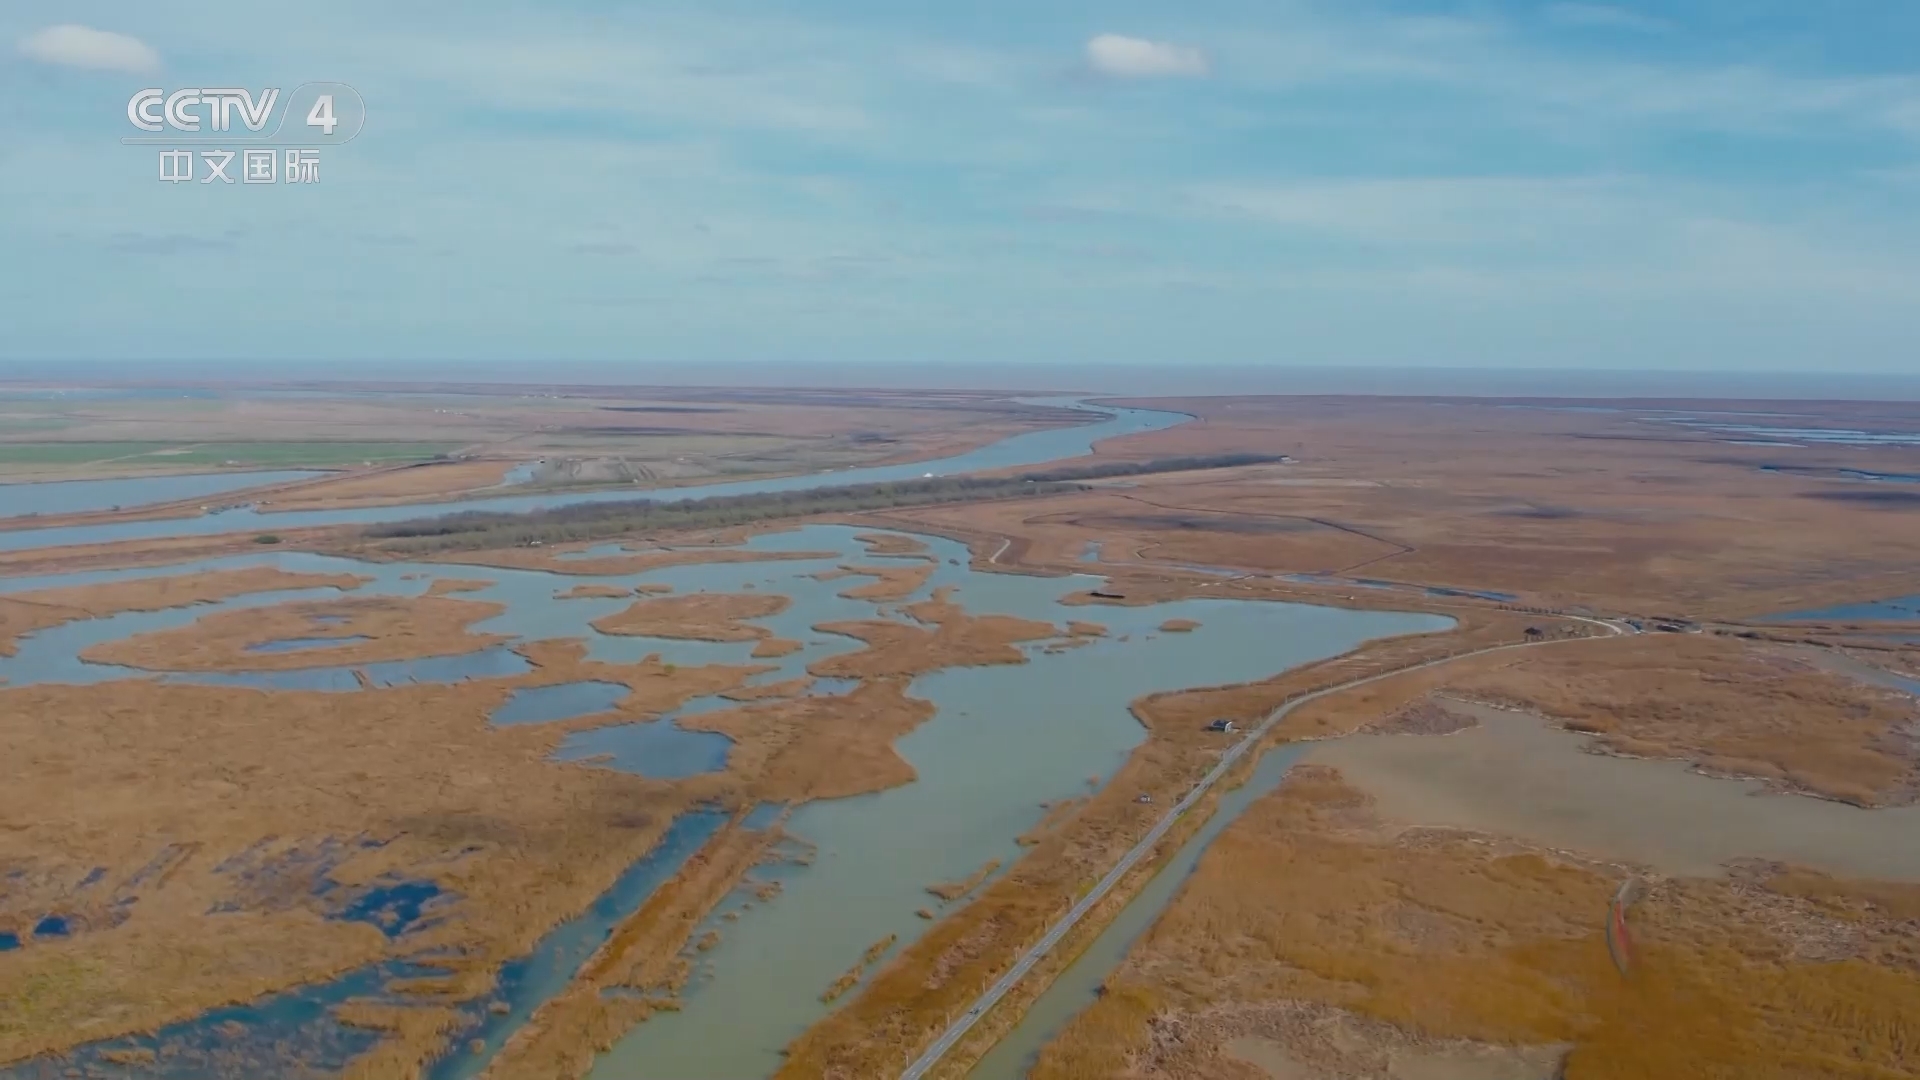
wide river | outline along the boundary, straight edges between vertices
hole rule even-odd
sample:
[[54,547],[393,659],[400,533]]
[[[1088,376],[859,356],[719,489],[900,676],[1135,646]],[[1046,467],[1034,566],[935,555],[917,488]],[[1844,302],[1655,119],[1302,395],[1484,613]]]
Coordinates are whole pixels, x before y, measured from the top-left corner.
[[649,491],[618,490],[560,494],[507,496],[439,504],[420,503],[373,508],[264,513],[250,507],[207,516],[0,532],[0,550],[99,543],[125,540],[397,521],[459,511],[527,512],[587,503],[645,500],[685,500],[715,496],[801,491],[822,487],[909,480],[929,474],[943,476],[1038,464],[1085,455],[1097,441],[1164,429],[1192,419],[1185,414],[1156,410],[1090,407],[1073,398],[1027,398],[1022,403],[1081,409],[1102,419],[1084,425],[1028,432],[946,459]]

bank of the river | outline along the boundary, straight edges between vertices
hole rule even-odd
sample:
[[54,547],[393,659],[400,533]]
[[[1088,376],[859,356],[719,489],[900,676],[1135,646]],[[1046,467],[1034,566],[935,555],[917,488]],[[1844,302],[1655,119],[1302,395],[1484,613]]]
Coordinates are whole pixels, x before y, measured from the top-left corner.
[[823,487],[886,482],[1013,468],[1085,455],[1098,441],[1163,429],[1191,419],[1185,414],[1156,410],[1092,407],[1070,398],[1022,400],[1079,409],[1104,418],[1082,426],[1026,432],[950,458],[803,475],[687,486],[653,493],[628,490],[546,495],[527,495],[349,509],[264,513],[250,507],[194,518],[137,521],[0,531],[0,551],[168,537],[204,536],[230,532],[266,532],[332,525],[365,525],[461,511],[527,512],[580,504],[651,499],[684,500],[715,496],[802,491]]

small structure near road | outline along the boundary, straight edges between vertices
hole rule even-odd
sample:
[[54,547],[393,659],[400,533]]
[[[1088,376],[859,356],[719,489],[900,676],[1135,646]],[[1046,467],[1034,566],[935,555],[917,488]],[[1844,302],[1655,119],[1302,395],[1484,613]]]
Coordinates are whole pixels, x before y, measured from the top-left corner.
[[1206,729],[1211,732],[1226,733],[1235,733],[1239,729],[1232,719],[1221,718],[1213,720]]

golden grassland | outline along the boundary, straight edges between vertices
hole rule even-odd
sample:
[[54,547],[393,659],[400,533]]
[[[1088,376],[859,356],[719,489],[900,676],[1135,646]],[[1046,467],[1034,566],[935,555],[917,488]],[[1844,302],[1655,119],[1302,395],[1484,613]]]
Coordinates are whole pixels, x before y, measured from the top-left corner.
[[926,585],[937,567],[931,563],[905,567],[892,567],[845,565],[813,575],[818,580],[833,580],[846,577],[869,577],[875,579],[865,584],[851,587],[837,594],[844,598],[886,602],[906,599]]
[[802,695],[817,682],[812,676],[802,676],[792,679],[739,688],[725,692],[721,696],[729,700],[743,702],[793,698]]
[[492,580],[478,579],[463,579],[441,578],[431,582],[426,592],[427,596],[433,597],[459,593],[480,591],[491,587],[495,584]]
[[[849,797],[912,781],[913,772],[892,744],[934,712],[905,692],[912,675],[955,664],[1025,662],[1008,641],[1060,634],[1049,624],[971,615],[945,594],[916,606],[911,639],[886,638],[876,676],[840,698],[772,697],[804,686],[745,687],[761,667],[597,663],[578,640],[519,644],[535,670],[516,677],[334,694],[125,682],[0,690],[4,715],[62,717],[60,725],[0,725],[0,820],[27,824],[0,832],[0,867],[23,875],[0,904],[0,929],[22,933],[46,911],[67,913],[77,932],[0,956],[0,983],[27,988],[0,1020],[0,1062],[160,1026],[219,1005],[322,979],[401,954],[373,925],[337,920],[313,890],[325,879],[348,891],[396,880],[430,880],[449,893],[443,922],[408,933],[404,951],[453,950],[453,976],[421,982],[418,1008],[349,1011],[352,1018],[389,1036],[349,1071],[352,1077],[405,1076],[434,1054],[455,1020],[446,1003],[484,993],[499,965],[599,894],[687,807]],[[498,1076],[548,1076],[580,1065],[659,1002],[604,997],[588,986],[674,988],[682,974],[670,959],[691,927],[764,853],[764,836],[734,858],[735,828],[657,899],[679,914],[660,924],[658,904],[621,927],[603,959],[500,1059]],[[428,596],[297,602],[211,615],[178,639],[149,634],[109,648],[118,658],[204,670],[232,664],[247,644],[315,633],[373,639],[338,647],[339,660],[451,654],[492,641],[466,629],[498,608],[470,600]],[[700,696],[768,696],[682,721],[691,730],[721,731],[735,741],[723,772],[668,783],[546,759],[569,732],[660,715]],[[485,720],[515,689],[579,681],[619,682],[630,690],[611,715],[497,729]],[[703,599],[769,606],[785,598],[757,593]],[[170,601],[218,591],[206,581],[196,590],[160,589]],[[253,576],[253,586],[285,586],[286,578]],[[879,619],[856,627],[883,639]],[[245,655],[248,668],[275,654]]]
[[352,694],[281,692],[135,681],[0,689],[0,716],[60,718],[57,724],[0,724],[0,862],[13,876],[0,905],[0,926],[20,932],[50,910],[68,914],[75,933],[0,954],[0,986],[11,988],[0,1016],[0,1062],[157,1026],[227,1003],[326,978],[390,955],[393,947],[371,924],[334,920],[313,891],[323,875],[348,891],[395,879],[433,881],[455,897],[448,919],[410,934],[406,949],[446,948],[458,955],[452,986],[478,994],[503,960],[524,952],[552,925],[578,911],[651,847],[676,812],[723,789],[724,776],[703,789],[544,760],[576,722],[495,728],[485,718],[518,687],[591,679],[627,684],[623,715],[642,718],[742,684],[755,668],[601,664],[585,660],[580,642],[549,642],[525,648],[536,670],[508,679],[365,690]]
[[[298,602],[214,612],[184,626],[141,634],[88,647],[80,654],[86,661],[158,671],[288,670],[322,665],[343,666],[470,653],[510,641],[505,635],[471,633],[470,626],[506,611],[500,604],[427,595],[418,597],[375,596]],[[252,651],[255,647],[279,640],[335,637],[368,639],[286,652]]]
[[728,755],[728,772],[756,800],[790,802],[846,797],[878,791],[913,781],[915,772],[893,747],[896,740],[933,716],[933,705],[906,694],[907,678],[869,680],[845,696],[803,697],[755,702],[680,718],[679,724],[687,730],[717,732],[735,741]]
[[767,637],[759,640],[749,654],[754,658],[777,658],[790,655],[805,648],[804,643],[790,639]]
[[634,595],[634,590],[627,587],[597,584],[580,584],[554,594],[556,599],[623,599]]
[[[1190,411],[1199,421],[1100,444],[1094,457],[1125,460],[1238,451],[1289,454],[1296,464],[1129,478],[1130,485],[1044,499],[911,509],[865,520],[993,539],[974,549],[980,563],[1011,539],[997,563],[1074,570],[1088,540],[1103,541],[1102,564],[1233,566],[1271,572],[1351,574],[1413,584],[1510,592],[1544,606],[1584,605],[1615,612],[1744,618],[1793,608],[1920,593],[1920,574],[1907,555],[1920,541],[1920,510],[1869,485],[1814,474],[1760,471],[1779,456],[1768,448],[1729,445],[1677,426],[1640,420],[1634,413],[1588,414],[1499,408],[1492,402],[1375,398],[1216,398],[1132,403]],[[1913,471],[1900,449],[1816,446],[1793,450],[1795,467]],[[1897,403],[1855,410],[1913,411]]]
[[[1920,592],[1910,558],[1920,516],[1897,501],[1850,498],[1860,485],[1758,471],[1765,453],[1623,418],[1379,399],[1241,399],[1173,403],[1202,417],[1196,424],[1102,444],[1095,456],[1120,459],[1239,450],[1290,453],[1298,464],[1160,477],[1073,495],[856,516],[856,524],[914,529],[966,541],[979,569],[1048,573],[1078,572],[1087,540],[1101,539],[1108,584],[1077,602],[1137,604],[1192,595],[1323,601],[1331,595],[1351,607],[1450,609],[1464,620],[1452,636],[1374,643],[1340,664],[1321,664],[1246,687],[1147,698],[1135,707],[1150,736],[1119,774],[1034,842],[1027,856],[885,966],[862,991],[795,1044],[784,1075],[868,1076],[897,1065],[988,983],[1158,816],[1131,802],[1142,791],[1164,806],[1205,769],[1218,744],[1199,737],[1197,720],[1225,715],[1250,723],[1291,693],[1483,642],[1518,640],[1520,629],[1552,620],[1463,601],[1256,578],[1199,589],[1199,579],[1164,574],[1167,564],[1359,575],[1406,583],[1510,591],[1537,605],[1734,620],[1787,608]],[[1117,984],[1102,1006],[1136,1065],[1186,1031],[1310,1007],[1422,1054],[1428,1039],[1489,1042],[1494,1022],[1535,1025],[1505,1042],[1558,1039],[1576,1044],[1572,1067],[1591,1046],[1630,1043],[1630,1027],[1582,1027],[1594,1016],[1634,1019],[1673,1002],[1617,1006],[1588,983],[1613,971],[1591,948],[1599,915],[1583,915],[1578,934],[1527,913],[1560,911],[1612,883],[1609,868],[1517,850],[1490,848],[1511,861],[1436,892],[1474,915],[1473,929],[1509,945],[1545,926],[1535,961],[1503,954],[1486,977],[1471,974],[1483,953],[1443,954],[1433,970],[1455,972],[1471,992],[1455,1027],[1409,1028],[1390,1003],[1412,999],[1389,984],[1410,967],[1397,940],[1359,934],[1334,971],[1380,974],[1383,989],[1362,1001],[1346,985],[1268,1003],[1230,998],[1149,1026],[1171,999],[1162,985]],[[818,664],[812,674],[866,677],[861,728],[809,710],[811,699],[757,701],[732,711],[739,738],[725,775],[680,785],[640,784],[668,804],[741,792],[853,792],[912,778],[889,741],[918,722],[902,687],[912,674],[950,663],[1017,662],[1015,643],[1058,635],[1044,624],[995,624],[944,611],[945,597],[908,609],[918,625],[873,621],[820,626],[865,641],[867,650]],[[1787,868],[1758,885],[1744,879],[1700,889],[1747,890],[1723,923],[1740,963],[1650,938],[1646,971],[1672,959],[1711,985],[1676,984],[1676,1016],[1711,1024],[1726,987],[1766,986],[1764,1011],[1798,1003],[1839,1013],[1834,1030],[1904,1033],[1819,980],[1779,977],[1742,950],[1773,933],[1785,902],[1869,926],[1904,895],[1876,883],[1834,882]],[[1842,747],[1791,727],[1787,712],[1718,721],[1711,737],[1653,710],[1616,733],[1684,756],[1766,748],[1809,786],[1871,772]],[[1454,678],[1505,679],[1506,653],[1421,672],[1298,709],[1281,728],[1285,738],[1326,738],[1396,717],[1418,727],[1417,701]],[[647,550],[607,558],[556,560],[559,548],[466,554],[461,561],[590,575],[635,573],[684,562],[839,555]],[[76,566],[250,549],[196,541],[73,551]],[[1850,738],[1878,723],[1793,677],[1788,689],[1815,706],[1803,728],[1840,709]],[[1889,452],[1810,447],[1795,460],[1874,468]],[[1331,864],[1329,890],[1365,889],[1375,863],[1358,856]],[[1435,874],[1472,871],[1478,846],[1437,848]],[[1602,667],[1635,645],[1610,640],[1565,647]],[[1595,703],[1615,701],[1619,680],[1569,669]],[[45,553],[4,554],[0,573],[66,567]],[[1643,1069],[1570,1076],[1789,1075],[1769,1072],[1660,1072],[1679,1057]],[[1276,1043],[1284,1053],[1319,1052],[1261,1027],[1231,1035]],[[1908,991],[1868,975],[1858,985],[1905,1009]],[[1244,1061],[1213,1054],[1198,1075],[1248,1075]],[[1518,672],[1515,685],[1548,696],[1550,671]],[[1836,962],[1897,971],[1881,951]],[[560,771],[530,742],[519,765]],[[1672,898],[1658,891],[1634,917],[1655,919]],[[1685,927],[1714,926],[1704,899]],[[516,737],[557,736],[567,725],[544,725]],[[1545,663],[1561,646],[1519,654]],[[1569,972],[1570,990],[1539,972]]]
[[814,661],[807,670],[815,676],[866,679],[905,678],[944,667],[1026,662],[1017,643],[1058,637],[1060,629],[1049,623],[1003,615],[972,616],[951,599],[952,587],[944,587],[931,598],[903,608],[915,623],[874,620],[841,621],[818,624],[815,630],[859,639],[867,648]]
[[423,502],[437,502],[470,494],[502,494],[488,489],[498,488],[516,463],[510,460],[472,461],[430,463],[359,471],[335,478],[326,478],[279,491],[259,507],[269,513],[379,506]]
[[957,881],[937,883],[926,888],[928,893],[949,904],[962,899],[969,895],[997,871],[1002,863],[997,859],[988,861],[965,879]]
[[1539,712],[1577,731],[1591,733],[1610,751],[1641,757],[1682,757],[1715,774],[1766,777],[1788,790],[1810,792],[1864,806],[1911,803],[1920,791],[1920,749],[1912,736],[1920,713],[1912,696],[1877,688],[1826,670],[1788,650],[1703,634],[1643,636],[1605,651],[1538,651],[1517,654],[1499,667],[1449,682],[1449,688],[1476,700]]
[[[1679,879],[1655,883],[1631,909],[1636,961],[1624,979],[1609,960],[1601,927],[1621,870],[1468,835],[1438,833],[1379,820],[1368,799],[1333,771],[1304,765],[1220,836],[1168,911],[1108,983],[1108,991],[1049,1045],[1031,1076],[1048,1079],[1126,1074],[1147,1077],[1371,1076],[1463,1047],[1565,1047],[1564,1075],[1572,1080],[1653,1080],[1674,1077],[1841,1077],[1879,1080],[1913,1074],[1920,1058],[1920,948],[1901,914],[1850,895],[1847,919],[1800,895],[1802,877],[1763,867],[1725,881]],[[1267,1072],[1229,1051],[1249,1039],[1298,1072]],[[1328,1038],[1343,1024],[1360,1038]],[[1396,1037],[1366,1031],[1384,1024]]]
[[[244,554],[260,554],[263,547],[250,532],[204,536],[183,536],[0,551],[0,576],[17,576],[73,573],[78,571],[179,565],[186,562]],[[309,550],[341,539],[346,531],[340,527],[296,530],[277,534],[283,543],[272,550]]]
[[78,620],[138,611],[153,611],[215,602],[254,593],[317,588],[354,589],[372,579],[355,575],[294,573],[271,567],[253,567],[85,585],[31,590],[0,596],[0,655],[14,655],[20,635]]
[[771,631],[746,621],[779,614],[792,604],[785,595],[767,592],[739,593],[709,593],[703,592],[637,601],[624,610],[593,621],[592,626],[604,634],[712,641],[755,641],[771,637]]
[[896,533],[869,533],[856,534],[854,539],[865,547],[869,555],[877,557],[913,557],[930,558],[930,552],[925,542],[917,538]]

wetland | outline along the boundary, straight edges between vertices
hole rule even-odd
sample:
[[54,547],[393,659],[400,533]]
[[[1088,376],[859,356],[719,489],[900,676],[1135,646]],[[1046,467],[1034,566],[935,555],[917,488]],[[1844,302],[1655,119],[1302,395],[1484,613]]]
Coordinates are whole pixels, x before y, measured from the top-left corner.
[[[926,931],[927,887],[1015,861],[1049,804],[1087,794],[1090,777],[1113,777],[1146,734],[1129,709],[1140,695],[1258,679],[1384,636],[1444,630],[1445,617],[1226,599],[1178,600],[1103,613],[1104,636],[1090,636],[1062,602],[1099,579],[978,573],[957,541],[840,526],[808,526],[709,549],[716,556],[622,574],[413,562],[370,563],[303,552],[256,553],[179,566],[0,579],[0,596],[72,615],[22,632],[0,667],[0,701],[11,714],[72,716],[61,740],[7,728],[8,804],[56,782],[85,796],[57,815],[10,806],[31,827],[0,839],[0,859],[31,887],[9,891],[0,926],[23,944],[0,955],[0,969],[28,981],[92,972],[0,1036],[13,1076],[38,1075],[40,1061],[82,1061],[102,1075],[143,1075],[114,1061],[194,1054],[216,1022],[238,1068],[274,1069],[278,1029],[247,1012],[282,994],[339,1018],[378,999],[380,1039],[311,1029],[303,1039],[359,1048],[353,1062],[460,1061],[516,1076],[568,1017],[551,998],[581,964],[581,911],[617,925],[648,902],[629,875],[672,880],[682,867],[653,860],[677,822],[788,803],[777,833],[798,853],[729,880],[669,954],[689,948],[686,970],[640,990],[680,1001],[611,1041],[598,1075],[772,1075],[783,1047],[828,1010],[820,997],[889,933],[904,946]],[[911,559],[908,572],[862,565],[878,553]],[[177,748],[211,739],[220,752],[176,761]],[[159,975],[184,954],[198,957],[198,975]],[[148,784],[182,785],[174,802],[151,803]],[[51,915],[72,922],[64,936],[31,932]],[[775,961],[787,976],[774,985],[754,974]],[[758,649],[768,638],[797,643],[774,657]],[[78,1047],[62,1032],[98,1030]],[[118,1018],[99,1030],[102,1000]],[[504,899],[545,878],[521,903]]]

